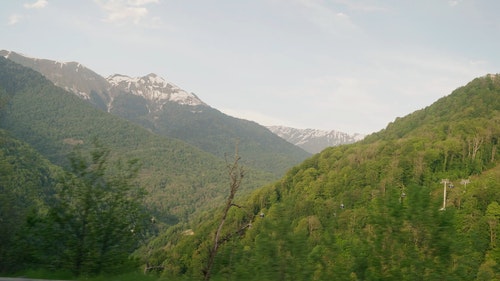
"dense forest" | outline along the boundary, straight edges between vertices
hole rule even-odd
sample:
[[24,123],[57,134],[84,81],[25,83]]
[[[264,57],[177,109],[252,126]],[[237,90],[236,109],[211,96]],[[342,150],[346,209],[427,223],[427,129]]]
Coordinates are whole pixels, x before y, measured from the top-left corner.
[[290,167],[299,163],[311,155],[300,148],[284,140],[271,132],[266,128],[254,122],[229,116],[206,104],[188,105],[174,101],[166,102],[147,98],[146,92],[155,89],[165,95],[171,95],[173,90],[171,84],[160,86],[153,83],[148,79],[150,75],[160,78],[153,74],[143,77],[139,80],[148,84],[128,86],[111,83],[105,78],[78,63],[62,63],[44,59],[38,59],[7,51],[0,51],[0,55],[8,57],[8,60],[32,69],[38,72],[59,87],[70,90],[73,96],[78,96],[85,102],[104,112],[120,117],[158,135],[176,139],[193,146],[222,160],[238,139],[240,154],[244,156],[242,163],[257,170],[262,170],[272,175],[275,180],[281,177]]
[[[282,180],[257,190],[250,197],[239,197],[237,205],[245,208],[232,208],[224,232],[232,238],[225,243],[217,256],[213,280],[498,280],[500,276],[500,239],[498,235],[500,218],[500,168],[498,164],[500,128],[500,76],[486,76],[475,80],[426,108],[394,121],[381,131],[356,144],[329,148],[290,170]],[[162,277],[177,280],[201,279],[202,272],[221,211],[185,225],[171,228],[136,253],[148,264],[162,265]],[[250,223],[244,232],[238,231]]]
[[[227,173],[228,164],[180,141],[158,136],[143,128],[85,105],[36,73],[0,58],[0,271],[7,273],[33,268],[70,272],[75,276],[116,273],[132,269],[161,280],[249,280],[500,280],[500,146],[500,75],[488,75],[474,80],[431,105],[392,122],[384,129],[354,144],[328,148],[289,170],[284,177],[276,181],[264,173],[243,166],[240,191],[234,195],[231,173]],[[205,272],[212,256],[214,261],[210,277]],[[220,243],[214,253],[214,240]],[[224,206],[225,193],[230,199]],[[256,190],[249,185],[261,184]]]
[[2,131],[0,142],[2,144],[0,168],[2,172],[0,178],[1,225],[0,242],[0,271],[5,272],[19,271],[28,268],[38,268],[70,272],[76,276],[83,274],[96,274],[106,272],[117,272],[137,265],[129,260],[130,253],[156,232],[143,199],[145,192],[131,181],[137,175],[137,160],[111,164],[108,159],[109,151],[96,142],[90,155],[85,155],[77,148],[69,157],[71,169],[64,171],[60,168],[51,164],[27,145],[13,139]]
[[[140,159],[141,167],[137,179],[147,191],[146,200],[161,223],[171,224],[186,219],[196,211],[212,207],[223,200],[222,193],[224,182],[224,160],[177,139],[157,135],[142,127],[110,114],[97,109],[74,95],[54,85],[37,72],[0,57],[0,127],[7,131],[15,138],[28,144],[54,164],[67,168],[69,164],[68,155],[76,145],[81,145],[83,150],[91,151],[93,139],[97,137],[101,142],[111,149],[110,158]],[[271,173],[248,166],[249,177],[242,191],[254,189],[277,177]],[[227,153],[232,153],[235,144],[227,148]]]
[[[77,243],[60,239],[61,244],[56,247],[47,238],[58,237],[53,208],[59,203],[59,212],[72,206],[62,206],[59,198],[73,198],[79,194],[67,193],[71,188],[61,188],[68,185],[90,187],[102,184],[85,181],[85,175],[94,173],[103,179],[97,182],[112,181],[105,186],[117,187],[120,195],[126,196],[117,186],[116,175],[122,172],[123,164],[133,160],[137,162],[134,176],[119,185],[127,184],[139,188],[141,196],[135,196],[148,216],[134,225],[148,224],[153,217],[154,227],[146,231],[149,235],[179,222],[186,221],[192,214],[209,209],[223,201],[223,191],[225,187],[224,160],[202,151],[179,140],[157,135],[139,126],[95,108],[79,98],[54,85],[37,72],[0,57],[0,120],[1,144],[0,165],[2,211],[0,215],[0,271],[10,271],[32,266],[65,269],[78,273],[97,273],[108,270],[109,266],[88,267],[78,269],[74,266],[59,264],[66,256],[50,257],[49,252],[55,255],[75,250]],[[83,160],[94,154],[96,140],[106,150],[105,169],[82,173],[82,167],[73,167],[73,155],[77,149]],[[247,192],[277,177],[269,173],[249,167],[248,181],[242,187],[242,192]],[[50,231],[38,228],[51,222],[52,227]],[[94,158],[79,162],[94,166]],[[135,248],[122,246],[127,250],[127,256]],[[100,175],[105,170],[115,172],[104,176]],[[108,200],[109,195],[102,195],[101,200]],[[64,245],[71,247],[67,251],[61,249]],[[103,221],[95,221],[94,225],[101,225]],[[55,254],[50,248],[58,249]],[[228,147],[230,153],[235,147]],[[69,225],[68,215],[64,215]]]

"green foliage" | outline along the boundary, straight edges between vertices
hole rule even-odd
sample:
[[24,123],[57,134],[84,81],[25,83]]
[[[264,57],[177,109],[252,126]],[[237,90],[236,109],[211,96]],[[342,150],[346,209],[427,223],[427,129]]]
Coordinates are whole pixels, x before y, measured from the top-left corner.
[[[97,138],[110,149],[110,160],[123,159],[139,159],[141,167],[136,181],[149,192],[145,199],[147,205],[155,215],[159,226],[164,227],[185,220],[195,212],[206,210],[223,201],[224,169],[224,160],[178,140],[157,135],[144,128],[97,109],[86,102],[54,85],[38,73],[0,57],[0,127],[12,134],[16,138],[22,140],[30,145],[53,163],[65,167],[69,167],[68,155],[75,145],[80,145],[84,151],[91,151],[93,138]],[[277,177],[269,172],[248,167],[248,179],[242,186],[242,191],[247,192]],[[230,153],[233,143],[226,148]]]
[[[289,171],[281,181],[258,190],[238,202],[248,210],[235,209],[226,223],[228,229],[236,229],[253,216],[252,228],[221,247],[213,272],[213,280],[493,280],[498,279],[500,251],[498,246],[500,183],[499,147],[500,129],[500,76],[477,79],[425,109],[399,119],[385,129],[356,144],[326,149]],[[156,264],[164,266],[164,276],[178,280],[199,278],[200,263],[206,256],[206,240],[210,241],[215,221],[208,213],[204,220],[196,221],[160,236],[152,245]],[[454,183],[454,188],[447,187],[446,210],[442,210],[444,177]],[[186,235],[185,229],[190,229],[190,235]],[[259,214],[266,213],[262,219]]]
[[98,146],[91,154],[90,159],[86,159],[78,153],[71,157],[72,174],[65,179],[57,195],[57,200],[53,206],[50,214],[55,223],[53,227],[57,229],[54,236],[59,238],[58,243],[64,240],[61,259],[69,264],[65,265],[78,275],[82,273],[99,273],[105,271],[113,271],[128,259],[129,253],[134,249],[144,233],[144,229],[148,220],[141,208],[141,199],[145,193],[130,184],[137,174],[138,168],[135,161],[129,162],[127,166],[119,165],[111,175],[108,174],[107,159],[110,151]]
[[59,270],[57,271],[51,271],[44,269],[30,269],[18,272],[16,276],[22,276],[26,278],[49,280],[68,280],[91,281],[153,281],[158,280],[158,276],[151,274],[147,275],[143,273],[136,270],[118,274],[103,274],[96,276],[81,276],[75,277],[72,272]]
[[[432,105],[389,124],[387,128],[356,144],[326,149],[293,168],[279,181],[234,199],[240,208],[229,208],[221,237],[227,237],[251,221],[252,227],[238,233],[220,247],[212,271],[212,280],[500,280],[499,218],[500,186],[499,144],[500,132],[500,76],[486,76],[475,80]],[[163,278],[170,280],[200,280],[220,217],[206,208],[222,202],[221,190],[225,188],[224,165],[211,156],[182,143],[155,135],[141,128],[89,108],[31,72],[4,62],[0,57],[0,124],[11,136],[1,130],[0,173],[2,213],[1,225],[0,236],[1,241],[14,246],[0,248],[2,261],[12,258],[23,263],[71,269],[76,273],[96,273],[122,265],[133,267],[136,261],[160,271]],[[127,203],[135,183],[148,187],[150,194],[145,200],[155,213],[172,223],[180,217],[190,219],[168,228],[134,253],[129,260],[126,254],[138,243],[130,229],[140,229],[139,216],[131,216],[137,208]],[[65,174],[60,182],[53,180],[57,171],[31,149],[12,137],[26,141],[53,161],[73,168],[73,175]],[[142,166],[139,170],[125,164],[109,167],[104,163],[115,163],[122,157],[129,159],[139,158]],[[108,151],[99,149],[90,154],[93,135],[99,135],[101,140],[112,148]],[[81,154],[70,161],[63,161],[76,142],[81,144]],[[17,204],[25,200],[37,208],[18,208]],[[454,183],[454,189],[441,183],[445,178]],[[13,255],[13,248],[23,254]],[[176,216],[168,218],[167,210]],[[201,210],[190,216],[197,207]]]
[[[122,260],[134,246],[129,244],[130,231],[121,220],[119,224],[121,230],[127,229],[129,235],[120,235],[115,228],[97,226],[127,218],[129,227],[132,212],[123,212],[124,205],[112,200],[116,198],[96,187],[123,186],[121,180],[131,180],[124,186],[135,185],[144,188],[147,192],[142,203],[153,216],[157,226],[151,230],[153,234],[171,224],[184,221],[196,212],[201,213],[223,201],[224,161],[183,142],[157,135],[148,130],[94,108],[85,102],[52,84],[39,74],[0,57],[0,122],[2,147],[0,158],[1,203],[0,258],[1,271],[17,270],[28,266],[49,268],[49,270],[68,269],[76,273],[94,273],[107,270],[113,271],[123,267],[135,267],[135,261],[112,263],[117,259]],[[110,177],[99,174],[103,166],[98,163],[87,165],[100,157],[78,162],[67,157],[77,145],[82,155],[92,154],[92,140],[96,137],[110,149],[105,153],[106,163],[119,163],[119,159],[137,159],[141,164],[134,179],[121,176]],[[276,177],[270,173],[249,167],[247,180],[241,187],[242,194]],[[127,170],[127,164],[104,169],[114,175]],[[78,174],[61,176],[62,171],[49,162],[57,164]],[[86,206],[98,206],[99,212],[84,211]],[[108,188],[121,194],[128,192]],[[80,173],[78,169],[89,170]]]
[[248,167],[253,167],[270,172],[277,176],[281,176],[287,169],[308,157],[308,153],[285,141],[272,133],[267,129],[253,122],[228,116],[215,109],[205,106],[195,107],[196,113],[192,113],[192,108],[184,105],[174,104],[166,104],[157,120],[149,127],[154,127],[156,132],[163,135],[170,136],[183,140],[212,154],[223,159],[227,153],[227,148],[233,146],[235,142],[239,141],[239,152],[242,157],[242,164]]
[[142,206],[142,199],[144,194],[141,189],[133,185],[132,181],[136,175],[138,168],[135,161],[123,165],[119,163],[115,167],[108,163],[109,150],[97,145],[88,158],[78,151],[70,158],[71,166],[71,171],[65,174],[57,185],[46,214],[36,214],[29,218],[20,236],[25,245],[22,249],[29,258],[28,263],[32,264],[37,267],[70,271],[77,276],[81,274],[97,274],[105,272],[118,272],[129,266],[134,267],[134,263],[128,260],[129,254],[144,240],[150,220]]
[[24,250],[25,241],[19,240],[19,235],[23,228],[23,223],[32,217],[37,215],[46,213],[48,209],[47,205],[54,192],[54,187],[61,170],[54,166],[26,144],[13,138],[3,130],[0,129],[0,271],[9,271],[18,270],[19,266],[23,264],[23,258],[19,251]]
[[152,275],[154,274],[148,275],[146,275],[141,272],[135,271],[131,272],[122,274],[106,275],[96,276],[94,277],[78,278],[79,281],[153,281],[158,280],[158,276]]

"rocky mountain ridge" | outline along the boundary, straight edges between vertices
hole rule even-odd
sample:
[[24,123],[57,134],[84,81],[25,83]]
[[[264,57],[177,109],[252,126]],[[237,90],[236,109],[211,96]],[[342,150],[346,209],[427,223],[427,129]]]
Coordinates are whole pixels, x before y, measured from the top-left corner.
[[283,126],[266,126],[270,131],[291,143],[298,146],[311,153],[318,153],[327,147],[353,143],[363,139],[365,135],[354,133],[356,134],[350,134],[333,130],[330,131],[314,129],[300,129]]
[[[13,51],[0,50],[0,56],[4,57],[41,73],[56,85],[95,105],[102,110],[116,114],[129,119],[130,116],[149,115],[148,119],[153,123],[157,123],[166,105],[177,105],[190,107],[190,112],[200,112],[210,107],[197,96],[184,90],[156,74],[152,73],[141,77],[132,77],[121,74],[114,74],[105,78],[78,62],[61,62],[30,57]],[[298,129],[281,126],[272,126],[268,128],[272,133],[310,153],[316,153],[327,147],[343,144],[352,143],[364,137],[358,134],[351,135],[336,131],[325,131],[313,129]]]
[[195,94],[187,92],[175,85],[171,83],[154,73],[151,73],[145,76],[133,78],[125,75],[117,74],[111,75],[106,79],[110,84],[111,87],[115,90],[127,92],[142,97],[158,105],[161,110],[161,106],[168,102],[174,102],[183,105],[197,106],[206,104],[198,98]]
[[44,59],[31,58],[11,51],[0,51],[0,55],[16,63],[34,70],[41,74],[55,85],[72,93],[103,111],[132,122],[156,134],[181,140],[202,150],[223,159],[228,152],[233,150],[236,140],[241,157],[246,160],[248,165],[273,174],[279,176],[292,166],[311,156],[306,151],[284,140],[257,123],[229,116],[206,104],[195,95],[180,88],[155,74],[135,78],[120,74],[116,74],[105,78],[78,63],[62,63]]
[[163,78],[153,73],[147,75],[142,77],[131,77],[119,74],[115,74],[105,78],[79,63],[75,62],[61,62],[44,59],[33,58],[28,56],[11,51],[1,50],[0,55],[4,57],[27,67],[29,67],[41,73],[56,85],[88,101],[109,112],[113,106],[116,97],[126,94],[131,94],[145,99],[148,103],[148,107],[150,111],[156,111],[161,109],[166,103],[171,102],[183,105],[197,106],[198,105],[207,105],[192,93],[187,92],[172,83],[168,82]]

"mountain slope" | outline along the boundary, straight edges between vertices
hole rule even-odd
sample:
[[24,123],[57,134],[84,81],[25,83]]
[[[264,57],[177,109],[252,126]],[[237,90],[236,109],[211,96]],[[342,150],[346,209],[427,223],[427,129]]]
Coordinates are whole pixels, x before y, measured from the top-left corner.
[[[243,208],[232,208],[222,234],[234,237],[220,248],[213,271],[213,278],[229,278],[241,280],[492,280],[500,278],[498,267],[500,263],[500,223],[500,143],[500,75],[480,77],[428,107],[396,120],[385,129],[354,144],[328,148],[292,169],[278,182],[255,191],[250,197],[238,200],[237,204]],[[182,227],[164,234],[150,245],[162,250],[150,256],[142,254],[144,261],[165,266],[164,276],[173,278],[198,278],[205,263],[205,255],[218,221],[208,219],[188,226],[192,235],[185,235]],[[163,241],[179,241],[167,245]]]
[[[454,128],[450,125],[454,124],[460,128],[462,122],[473,122],[477,131],[486,126],[480,122],[494,122],[497,117],[500,104],[499,96],[496,90],[500,83],[499,75],[494,75],[490,74],[483,77],[477,78],[470,82],[465,86],[459,88],[453,92],[453,95],[441,98],[432,105],[408,115],[402,118],[398,118],[379,133],[371,135],[364,140],[371,142],[382,137],[388,139],[388,138],[395,139],[403,137],[421,135],[429,137],[438,137],[437,133],[442,137],[454,132]],[[441,130],[436,130],[440,127]]]
[[152,102],[149,111],[153,112],[161,110],[164,105],[171,102],[183,105],[197,106],[198,105],[207,105],[199,99],[196,95],[189,93],[170,83],[153,73],[151,73],[143,77],[133,78],[124,75],[116,74],[109,77],[106,80],[112,85],[110,86],[117,89],[115,90],[131,93],[138,96],[143,97],[147,100]]
[[28,145],[14,138],[7,132],[0,128],[0,272],[4,272],[8,270],[19,269],[19,258],[29,253],[20,253],[20,248],[27,249],[27,245],[21,245],[19,239],[19,233],[23,231],[23,227],[26,221],[35,214],[46,213],[49,199],[54,192],[56,182],[62,170],[52,164]]
[[238,141],[239,151],[243,160],[243,164],[273,173],[277,177],[282,175],[287,169],[305,159],[310,154],[276,136],[263,127],[254,122],[231,117],[207,105],[194,94],[189,93],[153,74],[135,78],[116,74],[105,79],[94,72],[76,63],[63,63],[27,57],[14,52],[0,51],[0,55],[37,71],[41,73],[55,84],[73,93],[101,109],[122,117],[156,133],[182,140],[218,157],[224,159],[228,147],[232,147]]
[[[120,118],[97,109],[79,98],[54,85],[37,72],[0,57],[0,128],[9,132],[12,136],[29,144],[55,164],[63,166],[67,165],[67,154],[72,151],[74,145],[79,144],[89,150],[94,137],[111,149],[112,159],[126,159],[137,158],[142,164],[139,181],[149,192],[147,203],[157,214],[159,218],[169,223],[185,219],[194,212],[205,209],[222,201],[227,180],[224,161],[183,142],[178,140],[157,135],[141,127]],[[252,189],[273,178],[271,174],[256,170],[248,167],[249,179],[243,188],[247,190]],[[234,151],[234,143],[226,149],[229,154]]]
[[56,85],[90,102],[102,110],[106,110],[111,99],[107,94],[109,87],[107,80],[96,73],[77,62],[58,62],[45,59],[32,58],[10,51],[0,50],[0,55],[19,64],[32,69],[42,74]]
[[361,140],[364,136],[357,134],[352,135],[334,130],[328,131],[313,129],[299,129],[282,126],[268,126],[267,128],[272,132],[289,142],[304,149],[308,152],[313,153],[317,153],[330,146],[336,146],[344,144],[349,144]]

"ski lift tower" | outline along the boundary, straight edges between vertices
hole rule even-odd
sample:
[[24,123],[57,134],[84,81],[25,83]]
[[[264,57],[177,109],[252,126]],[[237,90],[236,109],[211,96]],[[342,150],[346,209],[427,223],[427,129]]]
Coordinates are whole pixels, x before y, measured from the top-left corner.
[[462,179],[460,183],[463,185],[464,185],[464,190],[465,188],[464,193],[466,190],[467,184],[471,183],[470,182],[470,179]]
[[449,180],[447,179],[442,179],[440,183],[444,184],[443,185],[443,207],[439,210],[443,211],[446,210],[446,206],[447,188],[449,184],[451,189],[452,185],[453,186]]

